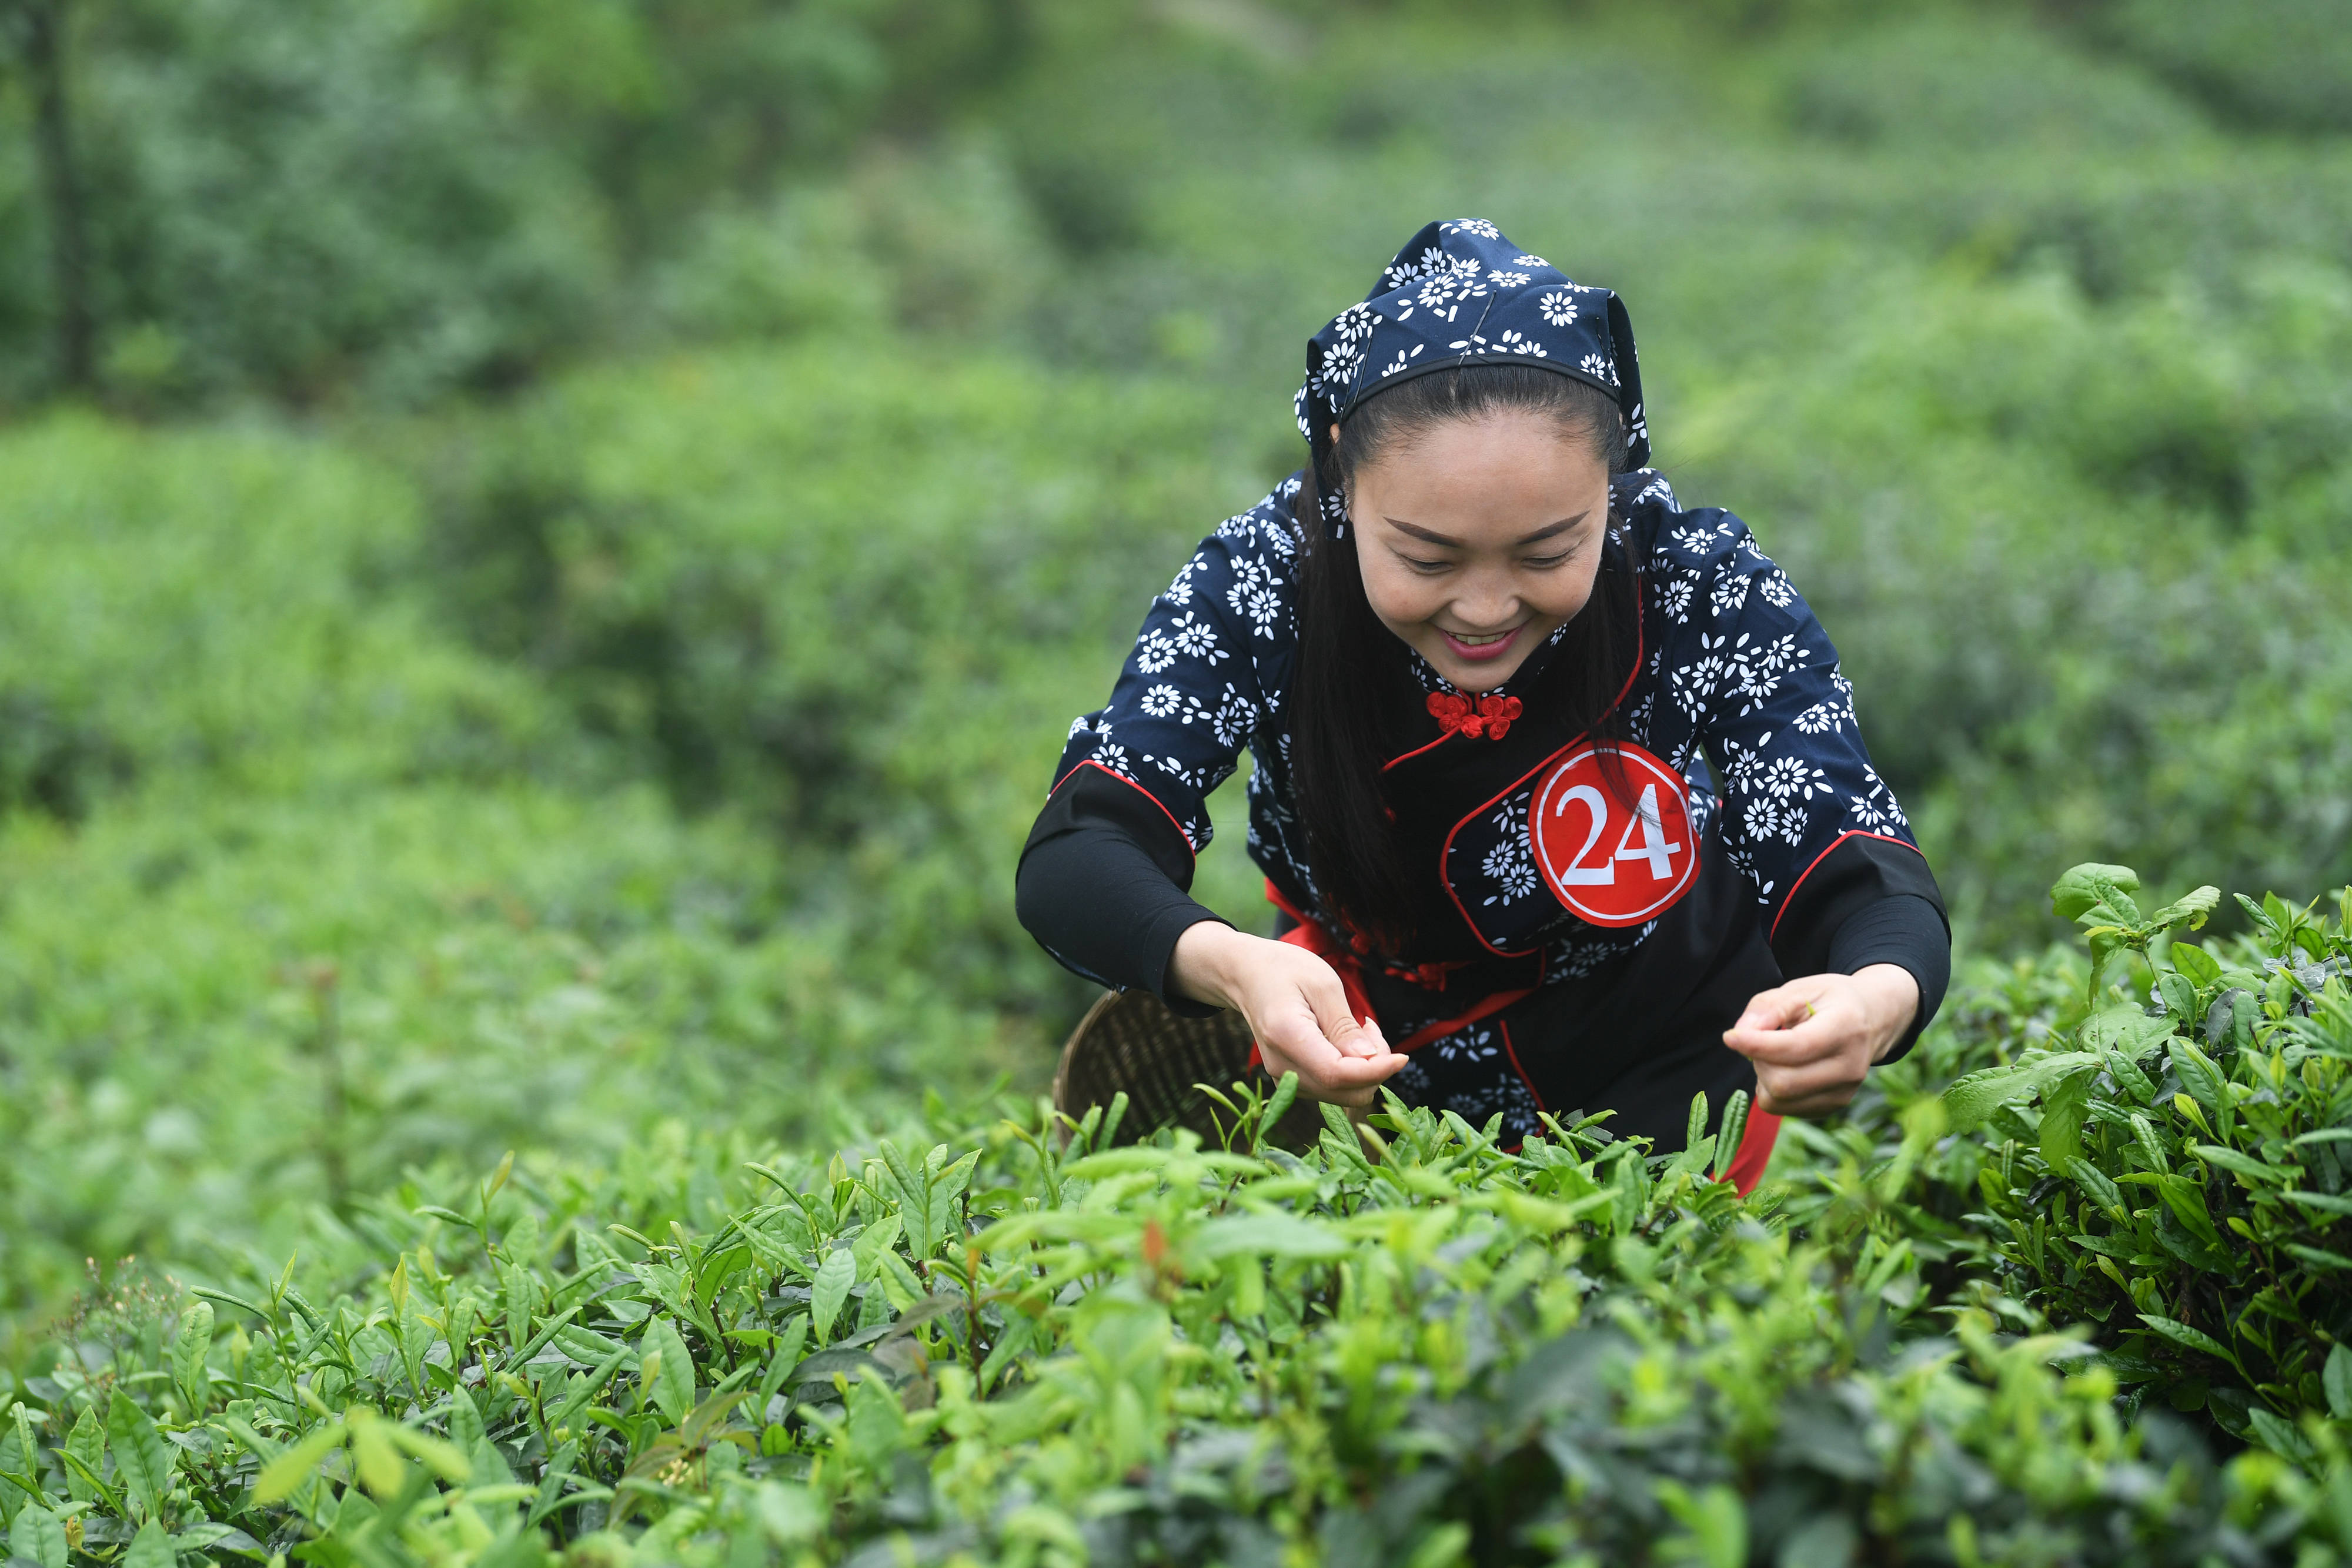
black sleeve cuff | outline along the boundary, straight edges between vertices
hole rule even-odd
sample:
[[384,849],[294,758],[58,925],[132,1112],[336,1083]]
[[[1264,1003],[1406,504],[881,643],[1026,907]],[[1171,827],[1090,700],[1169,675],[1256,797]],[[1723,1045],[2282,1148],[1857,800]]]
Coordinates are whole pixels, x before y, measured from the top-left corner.
[[1194,865],[1191,847],[1153,798],[1131,783],[1094,768],[1081,768],[1062,781],[1033,828],[1016,873],[1016,913],[1047,953],[1076,974],[1108,986],[1150,990],[1180,1016],[1206,1016],[1216,1009],[1168,991],[1168,967],[1177,940],[1192,925],[1223,919],[1188,895]]

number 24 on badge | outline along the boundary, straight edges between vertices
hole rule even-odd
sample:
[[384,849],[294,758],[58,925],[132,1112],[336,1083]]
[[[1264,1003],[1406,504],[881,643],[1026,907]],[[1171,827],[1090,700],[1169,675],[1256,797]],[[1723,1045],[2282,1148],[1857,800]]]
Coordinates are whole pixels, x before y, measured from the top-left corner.
[[1529,827],[1537,861],[1549,887],[1566,907],[1591,924],[1612,927],[1637,925],[1654,917],[1681,897],[1694,879],[1699,863],[1696,837],[1688,811],[1684,778],[1660,759],[1630,743],[1606,743],[1580,748],[1552,770],[1537,794]]

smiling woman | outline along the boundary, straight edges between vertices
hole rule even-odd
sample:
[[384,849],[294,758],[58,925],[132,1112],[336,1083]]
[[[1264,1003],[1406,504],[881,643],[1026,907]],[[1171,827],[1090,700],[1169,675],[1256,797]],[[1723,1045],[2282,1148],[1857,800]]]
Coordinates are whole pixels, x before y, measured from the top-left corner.
[[[1746,1188],[1761,1174],[1780,1113],[1815,1114],[1845,1104],[1872,1066],[1906,1050],[1939,1004],[1950,962],[1941,899],[1897,805],[1869,763],[1834,648],[1789,580],[1727,512],[1684,508],[1652,470],[1630,319],[1613,293],[1576,284],[1481,221],[1431,225],[1404,247],[1368,296],[1312,339],[1297,407],[1309,465],[1205,540],[1151,610],[1107,707],[1078,718],[1017,876],[1023,921],[1066,967],[1115,986],[1150,991],[1178,1018],[1238,1013],[1262,1063],[1319,1100],[1362,1105],[1382,1086],[1525,1139],[1549,1112],[1614,1112],[1612,1131],[1683,1147],[1695,1092],[1719,1114],[1750,1091],[1759,1109],[1728,1173]],[[1244,742],[1254,751],[1249,845],[1284,927],[1275,941],[1239,933],[1187,895],[1194,857],[1209,840],[1205,796],[1231,774]]]

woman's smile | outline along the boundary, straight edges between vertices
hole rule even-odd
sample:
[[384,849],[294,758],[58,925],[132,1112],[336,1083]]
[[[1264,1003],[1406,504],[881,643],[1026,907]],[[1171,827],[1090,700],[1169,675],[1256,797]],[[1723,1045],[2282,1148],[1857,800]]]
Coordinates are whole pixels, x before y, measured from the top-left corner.
[[1453,632],[1443,628],[1436,629],[1457,658],[1482,663],[1501,657],[1513,646],[1524,627],[1523,623],[1502,632],[1475,635]]

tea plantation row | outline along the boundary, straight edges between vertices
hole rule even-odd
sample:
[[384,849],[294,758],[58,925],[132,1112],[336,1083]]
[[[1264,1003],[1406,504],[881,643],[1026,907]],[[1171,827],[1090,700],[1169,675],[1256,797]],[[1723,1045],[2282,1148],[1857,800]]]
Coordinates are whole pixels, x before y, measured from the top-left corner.
[[1360,1136],[1334,1111],[1311,1147],[1266,1142],[1292,1088],[1236,1092],[1223,1147],[1181,1134],[1122,1144],[1119,1107],[1071,1127],[1035,1109],[960,1122],[934,1104],[932,1147],[881,1140],[821,1160],[676,1139],[594,1171],[510,1161],[459,1191],[399,1188],[319,1227],[299,1260],[189,1285],[132,1264],[100,1281],[19,1379],[0,1444],[0,1505],[13,1554],[42,1568],[209,1555],[346,1564],[583,1563],[2326,1563],[2352,1558],[2352,1195],[2339,1152],[2352,1137],[2352,944],[2342,923],[2265,900],[2252,941],[2194,946],[2213,890],[2144,914],[2127,870],[2081,866],[2055,890],[2094,952],[1980,973],[1958,1023],[1892,1070],[1834,1132],[1796,1125],[1765,1186],[1738,1199],[1710,1139],[1663,1158],[1579,1118],[1513,1151],[1456,1117],[1391,1106]]

